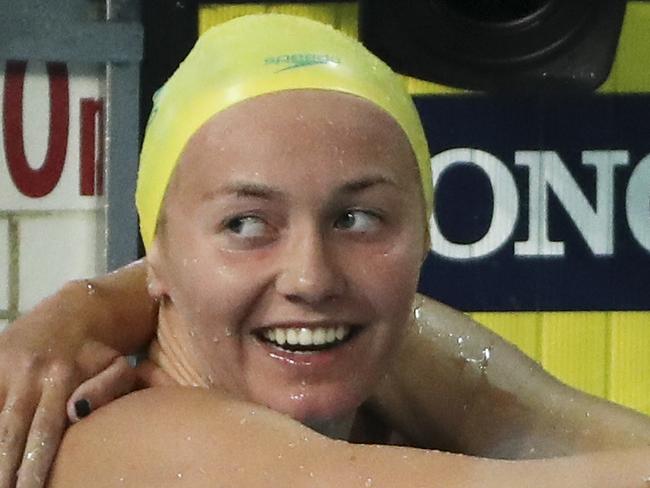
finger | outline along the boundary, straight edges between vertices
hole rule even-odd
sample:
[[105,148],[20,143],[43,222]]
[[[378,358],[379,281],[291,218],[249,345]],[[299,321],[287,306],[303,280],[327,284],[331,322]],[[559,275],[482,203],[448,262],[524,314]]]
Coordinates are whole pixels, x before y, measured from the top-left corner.
[[77,356],[77,363],[82,373],[83,379],[88,379],[101,373],[111,366],[117,358],[123,356],[119,352],[99,342],[93,341],[89,341],[83,345]]
[[24,453],[18,475],[16,488],[42,488],[61,441],[67,422],[65,407],[69,388],[59,388],[44,386],[43,395],[34,416],[26,443]]
[[0,414],[0,488],[9,488],[13,486],[23,453],[32,418],[37,405],[35,396],[23,393],[30,390],[19,387],[14,390],[19,394],[9,393]]
[[67,402],[67,415],[71,422],[77,422],[84,416],[94,410],[134,390],[136,385],[136,374],[125,356],[119,356],[105,369],[81,384],[72,394]]
[[154,386],[176,385],[177,383],[165,372],[158,366],[150,360],[144,360],[136,367],[137,383],[138,388],[146,388]]

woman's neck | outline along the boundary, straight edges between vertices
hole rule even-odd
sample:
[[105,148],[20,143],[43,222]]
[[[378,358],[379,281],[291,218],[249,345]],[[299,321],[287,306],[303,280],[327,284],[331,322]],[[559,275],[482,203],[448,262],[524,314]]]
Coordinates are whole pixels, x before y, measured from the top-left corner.
[[189,343],[177,333],[178,327],[176,327],[179,317],[169,317],[174,311],[160,309],[158,320],[158,325],[156,336],[150,345],[148,353],[150,360],[159,367],[176,382],[184,386],[195,386],[207,388],[211,386],[209,380],[201,374],[192,359],[193,352]]

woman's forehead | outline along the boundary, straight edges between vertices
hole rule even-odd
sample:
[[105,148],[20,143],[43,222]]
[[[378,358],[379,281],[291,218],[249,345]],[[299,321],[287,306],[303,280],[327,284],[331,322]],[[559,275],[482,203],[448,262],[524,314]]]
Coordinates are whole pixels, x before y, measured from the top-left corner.
[[421,186],[418,166],[408,139],[397,122],[380,108],[364,99],[351,95],[320,90],[303,90],[264,95],[232,107],[215,116],[195,133],[182,153],[167,190],[166,203],[191,207],[205,201],[202,195],[223,195],[225,189],[234,185],[256,184],[274,188],[296,203],[302,200],[327,205],[338,193],[341,188],[350,183],[379,177],[393,182],[396,189],[407,194],[419,195]]
[[328,90],[289,90],[262,95],[236,104],[212,117],[192,137],[188,145],[203,134],[218,134],[222,136],[239,133],[247,135],[259,129],[265,132],[282,132],[287,126],[307,128],[325,126],[333,126],[333,134],[351,130],[368,135],[379,133],[385,136],[392,135],[396,139],[403,139],[404,144],[409,144],[406,136],[397,122],[386,112],[368,100],[350,94]]
[[378,166],[391,161],[400,166],[399,171],[418,173],[415,157],[405,134],[397,122],[387,113],[369,101],[353,95],[328,90],[292,90],[264,95],[238,104],[214,116],[193,135],[181,155],[180,166],[201,164],[228,163],[241,159],[242,163],[251,159],[263,160],[273,165],[279,164],[281,160],[292,156],[334,162],[348,161],[356,159],[366,163],[375,161]]

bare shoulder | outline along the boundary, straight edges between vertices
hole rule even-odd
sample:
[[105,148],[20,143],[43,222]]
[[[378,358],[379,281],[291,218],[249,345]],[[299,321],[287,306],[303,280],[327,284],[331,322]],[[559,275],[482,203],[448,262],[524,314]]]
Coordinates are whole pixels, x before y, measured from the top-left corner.
[[65,439],[49,483],[49,487],[144,487],[205,488],[217,486],[245,486],[249,488],[276,486],[310,487],[325,480],[328,486],[350,487],[365,486],[442,486],[460,488],[479,485],[486,488],[500,488],[504,486],[603,488],[617,486],[634,488],[646,486],[644,479],[648,474],[650,454],[647,449],[627,452],[596,454],[592,456],[541,461],[503,462],[423,450],[383,446],[356,445],[326,439],[285,416],[261,407],[231,399],[220,393],[206,390],[175,388],[159,388],[136,393],[100,410],[71,429]]
[[[57,487],[134,485],[148,480],[152,481],[172,474],[170,470],[178,469],[177,474],[182,472],[182,466],[176,466],[171,453],[176,452],[179,460],[184,452],[184,447],[192,445],[190,441],[198,422],[202,421],[208,410],[206,404],[218,409],[226,397],[216,393],[192,388],[174,387],[159,387],[136,392],[117,400],[98,410],[69,429],[64,438],[50,477],[49,486]],[[153,462],[138,461],[139,457]]]
[[102,408],[74,426],[66,433],[50,477],[49,486],[70,488],[85,486],[165,486],[172,483],[176,486],[203,486],[203,482],[219,477],[218,466],[256,450],[255,439],[271,438],[274,432],[294,443],[299,439],[322,437],[287,417],[260,406],[236,400],[221,391],[179,387],[157,387],[133,393]]
[[481,326],[465,313],[425,295],[417,294],[415,303],[417,312],[416,317],[417,322],[429,327],[443,328],[454,327],[459,325],[474,327]]
[[69,429],[64,440],[63,447],[83,442],[90,442],[105,441],[110,433],[133,436],[142,435],[149,437],[156,434],[155,426],[160,425],[166,425],[173,419],[175,426],[183,427],[183,418],[193,423],[198,413],[206,413],[205,406],[210,405],[215,409],[227,402],[232,402],[232,398],[220,391],[176,386],[165,386],[146,389],[129,394],[99,409],[91,415]]

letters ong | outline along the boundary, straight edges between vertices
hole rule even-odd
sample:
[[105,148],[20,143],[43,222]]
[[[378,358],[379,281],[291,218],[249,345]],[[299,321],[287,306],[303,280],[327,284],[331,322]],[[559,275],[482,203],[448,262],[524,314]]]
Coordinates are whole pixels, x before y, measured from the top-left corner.
[[431,149],[436,212],[431,222],[432,251],[423,268],[419,290],[466,311],[551,311],[650,310],[650,214],[650,94],[552,94],[524,96],[504,95],[422,96],[415,99]]
[[[443,180],[445,171],[457,165],[468,165],[480,170],[489,181],[493,194],[492,202],[485,203],[492,206],[492,218],[488,229],[479,240],[469,243],[458,243],[450,241],[439,228],[436,218],[432,218],[430,223],[432,244],[432,250],[439,255],[452,259],[474,259],[486,257],[499,249],[511,239],[519,218],[528,218],[528,239],[514,243],[514,255],[519,256],[565,256],[565,242],[555,241],[549,238],[549,192],[553,192],[591,251],[596,256],[610,256],[614,254],[615,245],[614,224],[614,182],[617,168],[629,165],[629,152],[620,150],[600,150],[582,152],[582,165],[592,168],[596,176],[596,199],[594,208],[557,153],[550,151],[515,151],[514,165],[528,169],[528,216],[520,215],[520,194],[513,176],[503,162],[490,153],[477,149],[450,149],[434,156],[432,160],[433,185],[436,191]],[[641,247],[650,253],[650,153],[635,166],[629,177],[625,194],[625,214],[631,234]]]

